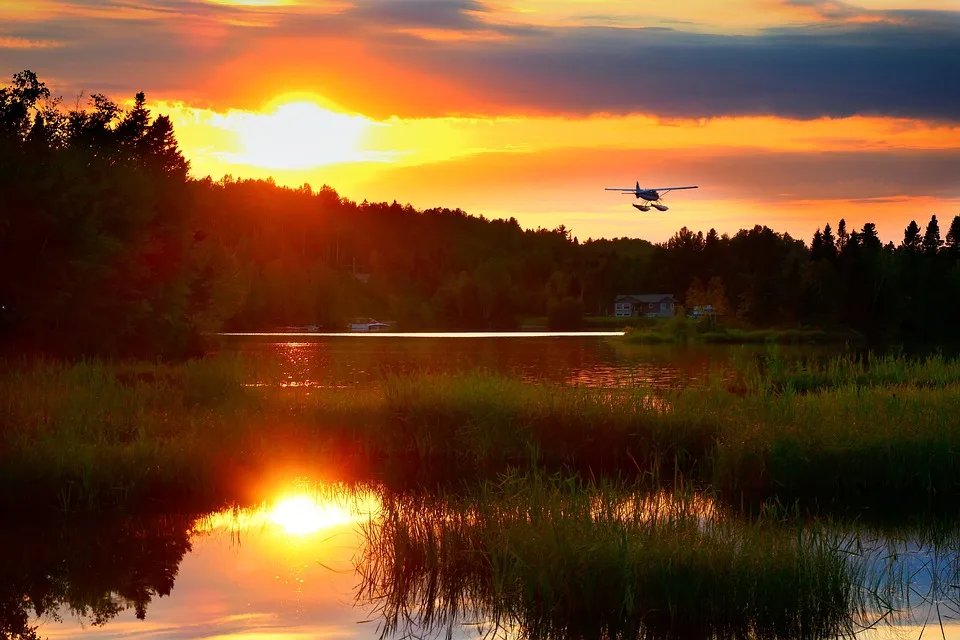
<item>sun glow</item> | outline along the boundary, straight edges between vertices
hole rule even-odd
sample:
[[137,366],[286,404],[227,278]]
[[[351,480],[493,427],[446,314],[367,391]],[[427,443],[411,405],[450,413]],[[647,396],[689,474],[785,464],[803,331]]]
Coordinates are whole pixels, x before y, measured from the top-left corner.
[[339,505],[331,503],[321,503],[307,496],[295,496],[283,500],[276,504],[270,512],[268,517],[271,522],[283,528],[286,533],[293,535],[308,535],[326,528],[350,523],[352,518],[349,510]]
[[304,537],[321,531],[349,525],[374,517],[381,509],[380,501],[375,494],[368,492],[357,492],[340,486],[319,484],[312,488],[305,489],[300,482],[297,487],[282,494],[273,501],[263,503],[257,507],[240,509],[232,508],[212,513],[197,520],[191,532],[196,534],[254,532],[272,532],[283,536]]
[[380,161],[382,154],[363,150],[364,139],[371,128],[377,125],[363,116],[339,113],[323,107],[311,101],[303,100],[278,105],[269,113],[257,113],[234,111],[213,117],[211,125],[235,133],[239,139],[240,152],[221,152],[220,158],[232,163],[274,169],[304,169],[342,163]]

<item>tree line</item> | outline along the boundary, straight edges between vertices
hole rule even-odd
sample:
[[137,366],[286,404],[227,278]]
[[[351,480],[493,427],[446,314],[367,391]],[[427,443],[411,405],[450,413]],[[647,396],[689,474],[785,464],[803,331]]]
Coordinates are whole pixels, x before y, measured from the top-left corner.
[[515,220],[491,220],[446,207],[419,211],[408,205],[350,201],[329,187],[283,187],[270,180],[192,178],[168,117],[151,115],[141,92],[127,111],[100,93],[68,110],[31,71],[23,71],[0,91],[0,338],[7,349],[66,355],[178,356],[202,351],[204,335],[223,330],[259,330],[308,325],[339,330],[350,316],[366,316],[395,321],[403,329],[501,330],[517,328],[525,317],[545,317],[555,328],[579,327],[585,315],[609,315],[616,294],[672,293],[685,305],[712,304],[728,321],[760,326],[809,326],[854,329],[875,340],[948,339],[960,299],[960,216],[954,218],[943,240],[935,215],[922,234],[916,222],[910,222],[899,245],[880,243],[874,223],[848,232],[844,222],[818,230],[809,244],[761,225],[731,235],[682,229],[664,244],[629,238],[580,241],[566,228],[527,230]]

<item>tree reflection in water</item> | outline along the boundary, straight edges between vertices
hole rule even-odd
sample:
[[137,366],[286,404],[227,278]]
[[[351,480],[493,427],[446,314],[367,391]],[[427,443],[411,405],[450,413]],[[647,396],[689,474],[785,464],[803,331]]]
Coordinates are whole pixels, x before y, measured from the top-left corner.
[[132,518],[112,522],[60,523],[54,526],[6,526],[0,532],[0,637],[38,638],[36,620],[59,620],[65,614],[78,618],[86,624],[102,626],[125,610],[134,609],[139,619],[145,619],[147,607],[155,597],[168,596],[172,591],[180,563],[191,547],[188,531],[195,517],[178,515]]

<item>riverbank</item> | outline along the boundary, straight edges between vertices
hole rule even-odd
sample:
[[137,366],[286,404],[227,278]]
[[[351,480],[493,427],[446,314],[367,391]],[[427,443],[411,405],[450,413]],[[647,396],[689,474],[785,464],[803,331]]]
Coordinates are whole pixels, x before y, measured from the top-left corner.
[[651,345],[660,344],[752,345],[761,344],[800,345],[835,344],[864,344],[864,337],[856,332],[839,330],[803,329],[743,329],[704,324],[682,318],[677,318],[662,321],[652,326],[628,329],[622,339],[625,344]]

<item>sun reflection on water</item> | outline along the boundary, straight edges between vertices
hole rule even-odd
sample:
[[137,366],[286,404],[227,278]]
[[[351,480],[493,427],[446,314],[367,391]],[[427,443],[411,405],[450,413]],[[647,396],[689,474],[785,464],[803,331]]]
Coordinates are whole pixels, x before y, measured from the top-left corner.
[[293,535],[306,535],[314,533],[324,528],[351,523],[351,513],[340,506],[328,503],[321,503],[309,497],[301,495],[284,499],[275,505],[268,513],[269,521],[283,528],[286,533]]
[[296,489],[279,494],[272,500],[264,502],[254,507],[240,508],[234,507],[211,513],[198,519],[190,531],[194,534],[231,533],[258,531],[266,533],[279,533],[295,537],[305,537],[326,530],[362,522],[375,516],[381,509],[380,499],[373,492],[356,490],[347,487],[334,485],[316,485],[306,491],[299,482]]

